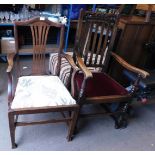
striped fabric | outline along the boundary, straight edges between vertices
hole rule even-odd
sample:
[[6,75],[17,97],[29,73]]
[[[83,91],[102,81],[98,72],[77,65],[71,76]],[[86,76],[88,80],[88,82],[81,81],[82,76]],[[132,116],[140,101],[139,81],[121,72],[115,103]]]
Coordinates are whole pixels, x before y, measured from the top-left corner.
[[[70,82],[70,75],[71,67],[67,60],[64,58],[62,58],[61,61],[61,68],[59,77],[60,79],[68,89]],[[55,75],[56,73],[56,67],[58,59],[58,53],[52,53],[50,56],[49,66],[49,70],[52,75]]]
[[[70,75],[71,67],[67,60],[64,58],[62,58],[61,63],[61,69],[59,77],[60,79],[68,89],[70,82]],[[50,55],[49,66],[49,70],[52,75],[55,75],[56,73],[56,67],[58,59],[58,53],[51,53]],[[99,72],[101,71],[101,67],[95,67],[97,68],[91,67],[89,67],[87,68],[93,72],[97,72],[95,71]],[[100,58],[100,57],[99,55],[97,62],[97,64],[99,64]],[[90,54],[89,52],[87,62],[89,62]],[[93,54],[93,61],[95,60],[95,56],[97,55]],[[72,56],[72,53],[70,52],[66,53]]]

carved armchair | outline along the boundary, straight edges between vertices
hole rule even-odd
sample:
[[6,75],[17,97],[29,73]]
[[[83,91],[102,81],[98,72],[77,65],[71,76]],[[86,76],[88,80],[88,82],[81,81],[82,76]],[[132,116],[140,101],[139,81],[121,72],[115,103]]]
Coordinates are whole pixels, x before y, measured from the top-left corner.
[[[106,110],[106,114],[110,115],[114,118],[115,122],[115,128],[123,128],[127,126],[127,119],[128,121],[127,114],[128,108],[136,91],[138,90],[139,86],[139,82],[141,78],[145,78],[150,75],[145,71],[135,67],[129,64],[119,56],[113,52],[112,52],[116,35],[117,29],[116,25],[118,21],[119,14],[116,13],[112,14],[106,13],[104,14],[88,12],[82,10],[80,14],[78,28],[78,32],[76,38],[74,53],[74,59],[81,71],[77,71],[72,78],[74,79],[74,87],[72,93],[75,97],[78,102],[80,106],[80,111],[79,118],[87,116],[94,116],[102,113],[105,114],[105,111],[97,113],[87,113],[85,114],[81,113],[82,109],[88,104],[97,105],[101,105],[101,109],[102,109]],[[128,90],[108,75],[108,64],[111,59],[114,59],[127,70],[135,73],[136,77],[130,90]],[[92,67],[98,70],[90,71],[89,67]]]

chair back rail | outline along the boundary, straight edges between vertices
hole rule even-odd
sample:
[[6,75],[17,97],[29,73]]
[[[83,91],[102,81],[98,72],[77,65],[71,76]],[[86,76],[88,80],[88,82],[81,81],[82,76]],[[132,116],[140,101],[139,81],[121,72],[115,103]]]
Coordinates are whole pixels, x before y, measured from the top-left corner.
[[112,49],[114,42],[115,35],[116,31],[113,30],[116,29],[116,24],[118,20],[118,13],[95,13],[88,11],[81,10],[79,18],[76,36],[74,51],[80,53],[80,54],[82,58],[83,56],[85,65],[91,67],[101,67],[103,68],[107,62],[106,58],[108,54]]
[[[47,73],[45,63],[46,55],[45,51],[46,51],[47,38],[49,37],[48,33],[50,29],[55,28],[59,28],[60,30],[60,43],[58,49],[58,54],[61,55],[61,54],[63,50],[63,46],[64,30],[64,25],[59,23],[55,23],[51,21],[44,19],[46,20],[40,20],[39,16],[38,18],[34,18],[28,21],[25,21],[15,22],[14,30],[15,34],[16,46],[16,53],[20,54],[19,53],[19,47],[18,40],[19,42],[18,31],[18,27],[21,26],[29,26],[31,30],[33,45],[33,52],[32,71],[31,75],[32,74],[36,75],[45,74]],[[57,65],[57,71],[56,75],[59,75],[60,71],[61,58],[59,57]]]

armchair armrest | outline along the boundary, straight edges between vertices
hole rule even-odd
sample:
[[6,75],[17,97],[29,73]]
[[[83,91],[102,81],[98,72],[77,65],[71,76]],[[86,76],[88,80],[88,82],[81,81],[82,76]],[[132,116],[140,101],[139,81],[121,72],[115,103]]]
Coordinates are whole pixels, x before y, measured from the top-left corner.
[[[74,62],[73,58],[71,56],[71,60],[73,63],[78,69],[76,70],[74,70],[73,75],[71,81],[72,85],[71,83],[71,88],[72,96],[73,96],[78,99],[77,103],[80,103],[85,94],[85,90],[87,81],[89,78],[93,77],[92,73],[87,68],[83,62],[83,61],[78,53],[76,53],[76,55],[78,67],[76,65]],[[80,71],[80,68],[84,74],[84,80],[83,80],[81,88],[79,94],[76,95],[75,91],[76,93],[76,91],[74,87],[74,82],[75,84],[74,78],[76,74],[76,73]],[[65,57],[68,58],[69,58],[69,56]]]
[[67,60],[73,69],[74,70],[76,71],[79,70],[79,69],[76,64],[75,64],[73,59],[71,55],[63,53],[63,54],[60,55]]
[[133,72],[138,74],[143,78],[145,78],[150,75],[149,73],[143,70],[133,66],[126,62],[126,61],[116,54],[112,52],[111,53],[111,54],[119,64],[120,64],[125,68]]
[[92,77],[92,72],[91,74],[90,70],[88,70],[84,63],[83,62],[83,61],[79,55],[78,53],[77,56],[77,62],[79,66],[79,68],[77,66],[74,62],[73,58],[69,55],[64,53],[63,52],[62,57],[66,58],[66,59],[70,64],[74,70],[78,71],[80,67],[80,69],[84,72],[85,77],[87,78]]
[[87,68],[84,63],[82,59],[78,53],[77,55],[77,62],[80,68],[84,73],[86,79],[89,78],[93,77],[93,76],[90,70],[88,69]]

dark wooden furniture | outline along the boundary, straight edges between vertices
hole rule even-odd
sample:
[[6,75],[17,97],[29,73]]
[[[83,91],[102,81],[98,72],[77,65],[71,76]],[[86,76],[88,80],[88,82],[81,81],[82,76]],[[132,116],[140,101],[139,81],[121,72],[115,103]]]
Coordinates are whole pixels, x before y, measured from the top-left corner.
[[[8,54],[7,59],[8,57],[8,66],[7,70],[8,80],[8,113],[10,133],[12,145],[12,148],[16,148],[17,146],[15,143],[15,130],[17,126],[23,126],[41,124],[54,123],[67,122],[69,129],[67,138],[69,142],[73,135],[75,125],[78,114],[79,105],[70,103],[64,99],[65,103],[63,103],[63,93],[67,90],[62,83],[58,86],[51,84],[50,82],[45,86],[46,80],[42,81],[40,78],[40,82],[36,86],[36,93],[33,89],[31,90],[29,86],[37,81],[38,77],[43,79],[49,77],[50,79],[55,78],[61,83],[57,76],[51,76],[47,74],[46,70],[45,59],[46,59],[45,54],[46,44],[48,33],[50,28],[57,27],[60,31],[60,43],[58,52],[58,56],[57,71],[56,75],[59,75],[60,69],[61,60],[61,56],[64,56],[69,62],[73,68],[73,70],[77,70],[76,66],[73,62],[69,55],[63,54],[62,49],[63,51],[64,31],[64,25],[56,23],[46,20],[40,20],[39,18],[35,18],[24,22],[15,22],[15,38],[18,38],[18,27],[23,26],[29,26],[31,29],[33,41],[33,49],[32,64],[30,64],[30,76],[23,76],[25,75],[23,71],[25,66],[23,68],[22,64],[17,60],[20,60],[20,57],[18,57],[19,51],[16,43],[16,53]],[[28,122],[24,122],[18,121],[18,116],[32,114],[47,113],[50,112],[60,112],[63,117],[61,118],[55,118],[47,120],[36,121]],[[60,91],[52,97],[48,98],[50,99],[49,105],[45,104],[43,100],[40,104],[40,100],[37,102],[33,101],[32,105],[24,104],[32,102],[31,98],[35,93],[38,99],[42,96],[42,97],[46,98],[56,92],[59,86],[63,88],[64,92],[59,95]],[[52,89],[54,86],[55,91],[52,92],[48,91],[44,92],[39,95],[37,91],[42,91],[42,88],[47,88],[49,84]],[[26,98],[22,97],[18,100],[18,94],[25,92],[29,94]],[[55,103],[55,99],[58,94],[58,98],[62,99],[59,103]],[[68,111],[72,114],[68,116],[64,113],[66,111]],[[17,75],[17,81],[13,80]],[[27,99],[30,98],[30,101],[26,102]],[[70,96],[72,101],[75,100]],[[31,82],[31,78],[35,78]],[[40,85],[44,86],[40,89]],[[21,104],[17,104],[19,100]],[[22,89],[23,86],[26,89]],[[17,87],[15,86],[17,82]],[[21,79],[25,79],[24,81]],[[29,80],[26,79],[29,78]]]
[[144,22],[150,22],[151,20],[151,13],[155,11],[155,5],[151,4],[136,4],[135,6],[134,4],[133,11],[134,13],[134,9],[138,10],[145,11],[145,18]]
[[[106,108],[107,112],[106,114],[112,115],[115,121],[115,127],[118,128],[126,127],[127,123],[127,118],[126,116],[129,104],[134,94],[137,90],[139,81],[141,78],[145,78],[150,74],[129,64],[116,54],[112,52],[111,53],[112,49],[116,35],[117,29],[117,18],[118,14],[101,14],[89,12],[86,12],[82,10],[80,14],[76,37],[75,47],[74,52],[74,58],[82,72],[82,73],[78,71],[73,74],[74,84],[74,88],[72,92],[77,99],[78,103],[80,106],[80,112],[81,112],[85,105],[90,104],[94,106],[98,104],[98,105],[102,105]],[[126,69],[131,71],[137,74],[137,78],[134,82],[134,84],[131,90],[127,91],[123,86],[118,83],[104,71],[107,70],[108,63],[110,59],[111,55],[121,65]],[[80,113],[80,114],[79,117],[91,116],[99,114],[105,114],[105,112],[101,112],[97,113],[85,113],[87,114]],[[91,72],[87,67],[96,67],[94,68],[100,67],[102,68],[100,72]],[[107,107],[113,104],[115,104],[117,108],[113,112]]]
[[[145,68],[145,64],[147,60],[148,56],[148,54],[144,48],[146,43],[152,40],[154,40],[155,36],[155,23],[154,21],[148,22],[143,21],[145,20],[144,17],[131,16],[129,17],[122,17],[119,19],[118,26],[117,36],[116,43],[115,47],[116,46],[114,51],[120,56],[128,62],[133,65],[144,69]],[[119,66],[114,62],[113,61],[110,67],[111,76],[113,76],[116,80],[120,82],[125,81],[121,79],[120,74],[122,72],[122,68]]]
[[145,62],[145,58],[146,54],[144,50],[144,46],[149,40],[151,41],[155,36],[155,22],[151,21],[153,22],[148,23],[144,22],[144,18],[142,17],[132,16],[130,17],[123,17],[119,20],[118,29],[122,30],[121,31],[121,35],[118,43],[117,50],[116,50],[122,57],[127,58],[127,61],[134,65],[138,66],[139,67],[143,67],[143,66]]

